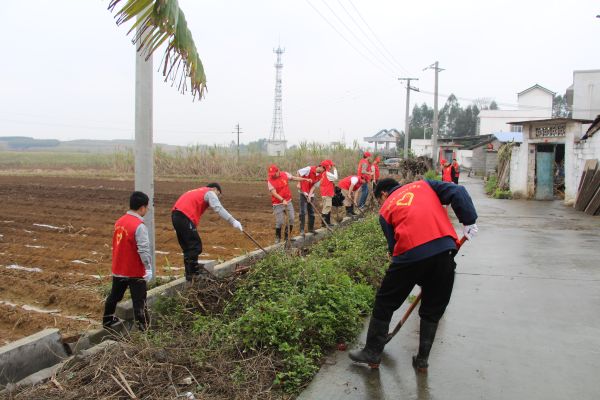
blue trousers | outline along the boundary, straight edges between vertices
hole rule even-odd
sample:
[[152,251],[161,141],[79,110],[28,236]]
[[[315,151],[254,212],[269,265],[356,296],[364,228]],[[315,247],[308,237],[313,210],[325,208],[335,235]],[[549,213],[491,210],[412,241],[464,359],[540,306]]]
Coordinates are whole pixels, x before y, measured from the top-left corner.
[[368,197],[368,188],[369,184],[366,182],[362,184],[361,189],[361,194],[360,199],[358,205],[359,207],[363,207],[365,204]]

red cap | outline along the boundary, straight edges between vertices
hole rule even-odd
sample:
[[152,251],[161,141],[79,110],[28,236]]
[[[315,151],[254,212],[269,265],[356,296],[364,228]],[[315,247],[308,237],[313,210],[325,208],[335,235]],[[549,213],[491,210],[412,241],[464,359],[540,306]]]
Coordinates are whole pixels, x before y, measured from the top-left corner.
[[363,156],[366,157],[370,157],[371,155],[371,153],[367,151],[368,152],[364,152]]
[[268,177],[271,178],[278,172],[279,172],[279,168],[274,164],[272,164],[268,169]]

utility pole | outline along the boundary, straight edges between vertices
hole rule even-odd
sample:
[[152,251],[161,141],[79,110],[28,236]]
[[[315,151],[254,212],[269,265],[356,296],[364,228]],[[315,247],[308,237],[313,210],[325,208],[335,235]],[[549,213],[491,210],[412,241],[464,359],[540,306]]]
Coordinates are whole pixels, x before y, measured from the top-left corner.
[[398,78],[399,81],[406,80],[406,99],[405,122],[405,130],[404,147],[404,151],[403,158],[406,159],[408,158],[409,126],[409,119],[410,97],[410,90],[419,91],[419,89],[411,86],[411,80],[418,80],[418,78]]
[[233,133],[237,133],[237,160],[239,164],[240,154],[240,129],[239,122],[236,126],[236,132]]
[[[135,143],[134,147],[135,161],[135,190],[144,192],[149,198],[149,207],[144,219],[149,235],[150,249],[152,260],[152,268],[153,276],[156,277],[155,244],[154,211],[154,185],[153,162],[153,62],[151,54],[147,59],[143,52],[136,51],[139,43],[136,43],[134,49],[136,53],[135,103]],[[140,40],[145,40],[145,35]]]
[[438,159],[438,153],[439,153],[437,144],[439,125],[438,100],[438,76],[439,72],[445,70],[439,67],[439,63],[437,60],[435,63],[423,69],[424,71],[428,69],[435,69],[434,99],[434,117],[433,122],[432,145],[432,154],[433,166],[437,169]]

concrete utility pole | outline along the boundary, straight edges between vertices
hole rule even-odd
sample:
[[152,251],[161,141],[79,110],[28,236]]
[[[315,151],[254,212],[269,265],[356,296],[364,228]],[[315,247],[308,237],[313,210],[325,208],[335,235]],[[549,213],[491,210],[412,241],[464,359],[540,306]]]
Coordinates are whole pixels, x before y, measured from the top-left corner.
[[409,139],[409,119],[410,97],[410,90],[419,91],[419,89],[411,86],[410,84],[411,80],[418,80],[418,78],[397,78],[401,81],[404,80],[407,82],[406,87],[406,99],[405,122],[405,130],[404,147],[404,151],[403,158],[406,159],[408,158],[408,153],[409,145],[408,147]]
[[437,60],[435,63],[424,69],[424,71],[428,69],[435,69],[435,77],[434,100],[434,115],[433,122],[432,145],[432,154],[433,166],[437,169],[438,159],[438,153],[439,153],[437,144],[439,125],[438,100],[438,75],[440,71],[443,71],[443,69],[439,67],[439,63]]
[[142,53],[137,51],[138,44],[136,43],[136,72],[135,95],[135,144],[134,148],[135,162],[135,190],[143,192],[149,196],[149,206],[148,211],[144,218],[144,222],[149,232],[150,249],[152,257],[152,266],[153,276],[156,277],[155,239],[154,216],[154,185],[153,162],[153,78],[152,80],[153,67],[152,56],[146,61],[146,56]]

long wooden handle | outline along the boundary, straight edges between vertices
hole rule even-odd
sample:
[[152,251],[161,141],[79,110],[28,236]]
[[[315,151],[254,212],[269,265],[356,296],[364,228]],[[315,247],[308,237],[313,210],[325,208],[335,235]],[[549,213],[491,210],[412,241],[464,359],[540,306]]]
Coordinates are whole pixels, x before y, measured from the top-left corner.
[[253,238],[250,234],[245,231],[242,231],[245,235],[246,236],[257,246],[266,254],[268,255],[269,253]]

